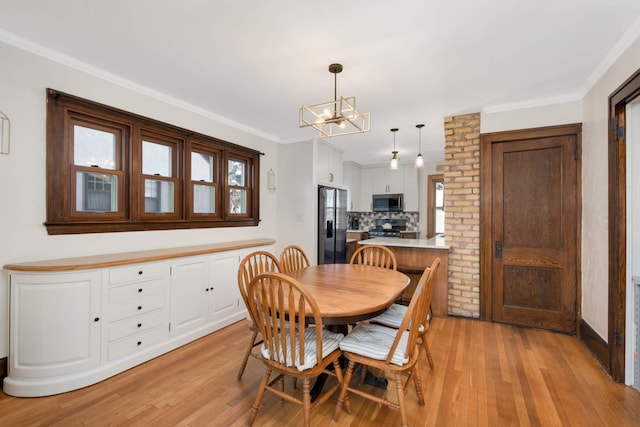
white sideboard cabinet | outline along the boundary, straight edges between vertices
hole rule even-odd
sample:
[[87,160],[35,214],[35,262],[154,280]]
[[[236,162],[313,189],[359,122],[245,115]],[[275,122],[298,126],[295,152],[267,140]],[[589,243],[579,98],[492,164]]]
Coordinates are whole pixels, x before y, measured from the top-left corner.
[[3,268],[9,271],[10,313],[8,372],[3,389],[6,394],[23,397],[32,397],[56,394],[88,386],[174,349],[246,317],[246,309],[241,301],[237,283],[237,271],[241,257],[255,250],[273,250],[274,239],[254,239],[207,245],[7,265]]

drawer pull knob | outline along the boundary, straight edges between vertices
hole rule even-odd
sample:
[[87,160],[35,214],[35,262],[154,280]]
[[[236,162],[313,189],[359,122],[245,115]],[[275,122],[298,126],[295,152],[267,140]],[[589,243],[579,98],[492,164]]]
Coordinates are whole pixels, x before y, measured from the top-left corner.
[[138,341],[137,344],[139,346],[143,343],[140,341]]
[[94,318],[94,322],[98,322],[100,319],[101,318],[98,317]]
[[143,325],[140,323],[138,323],[137,326],[139,328]]
[[144,290],[141,288],[139,288],[138,291],[140,293]]
[[138,306],[138,310],[141,310],[142,308],[142,306]]
[[137,274],[142,275],[143,273],[143,271],[141,270],[137,272],[139,273]]

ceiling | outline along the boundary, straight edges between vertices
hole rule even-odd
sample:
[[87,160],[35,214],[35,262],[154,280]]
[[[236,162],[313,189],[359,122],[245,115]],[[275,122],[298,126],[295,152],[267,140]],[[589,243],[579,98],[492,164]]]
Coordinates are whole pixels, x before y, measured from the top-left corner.
[[311,138],[314,129],[297,127],[299,106],[333,100],[333,75],[328,70],[329,63],[342,62],[345,71],[338,75],[338,96],[356,96],[358,110],[371,113],[371,132],[333,138],[329,141],[344,151],[344,159],[364,164],[386,163],[394,144],[390,128],[400,128],[395,139],[402,163],[414,160],[418,146],[417,123],[427,123],[422,132],[422,152],[427,161],[442,161],[444,144],[443,117],[471,112],[506,109],[581,99],[618,50],[640,34],[640,0],[482,0],[407,0],[396,2],[351,1],[251,0],[113,0],[107,1],[65,0],[0,0],[0,27],[6,38],[36,44],[43,48],[100,70],[138,87],[222,117],[226,121],[283,144]]

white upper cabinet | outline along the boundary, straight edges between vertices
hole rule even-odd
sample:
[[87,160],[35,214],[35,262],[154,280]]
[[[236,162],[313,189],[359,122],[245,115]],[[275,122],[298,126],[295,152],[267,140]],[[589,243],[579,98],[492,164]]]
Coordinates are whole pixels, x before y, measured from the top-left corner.
[[412,165],[403,166],[404,182],[404,187],[403,191],[404,195],[404,211],[409,211],[414,212],[419,211],[419,205],[420,201],[419,194],[419,186],[418,179],[419,175],[418,170]]
[[383,194],[388,193],[392,194],[403,193],[404,183],[403,167],[400,167],[394,171],[387,167],[383,167],[381,168],[374,168],[373,185],[373,194]]
[[360,211],[365,212],[371,212],[372,210],[373,179],[374,175],[374,169],[368,168],[361,169],[360,207]]
[[343,162],[343,185],[347,190],[347,201],[348,211],[358,212],[364,210],[361,206],[361,169],[353,163],[349,162]]
[[317,183],[337,187],[342,186],[342,175],[343,171],[342,158],[342,154],[343,153],[326,143],[318,142],[317,147]]

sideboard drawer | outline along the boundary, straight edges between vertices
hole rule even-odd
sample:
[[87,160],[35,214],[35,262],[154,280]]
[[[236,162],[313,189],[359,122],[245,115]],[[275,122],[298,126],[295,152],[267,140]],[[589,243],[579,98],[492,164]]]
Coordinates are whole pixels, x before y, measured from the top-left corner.
[[127,266],[109,269],[109,284],[121,284],[143,280],[147,280],[160,277],[169,277],[169,264],[165,262],[158,262],[156,263],[145,263],[132,266]]
[[111,361],[143,349],[164,340],[168,337],[168,328],[159,327],[127,337],[108,345],[108,360]]
[[138,283],[128,285],[116,286],[110,286],[108,291],[109,297],[109,303],[114,303],[126,300],[145,296],[160,292],[164,292],[168,287],[168,279],[162,279],[158,280],[150,280]]
[[165,292],[159,292],[153,294],[115,304],[110,305],[108,309],[108,320],[111,322],[123,319],[129,317],[159,309],[165,306]]
[[137,316],[129,317],[109,324],[108,331],[108,341],[114,341],[126,336],[151,329],[164,324],[168,330],[168,314],[167,310],[157,310]]

